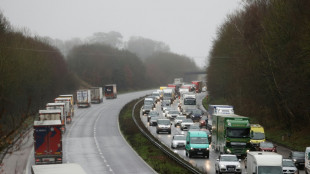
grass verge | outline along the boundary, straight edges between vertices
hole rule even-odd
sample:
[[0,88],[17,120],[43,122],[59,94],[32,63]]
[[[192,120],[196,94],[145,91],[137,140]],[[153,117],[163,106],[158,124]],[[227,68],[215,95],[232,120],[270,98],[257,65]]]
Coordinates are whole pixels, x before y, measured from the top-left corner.
[[144,136],[139,130],[132,119],[132,109],[134,105],[138,100],[134,100],[123,107],[120,113],[119,120],[120,128],[123,135],[128,142],[132,147],[141,157],[145,161],[158,173],[177,173],[182,174],[191,173],[187,169],[180,165],[178,163],[171,159],[164,153],[154,145],[146,138]]

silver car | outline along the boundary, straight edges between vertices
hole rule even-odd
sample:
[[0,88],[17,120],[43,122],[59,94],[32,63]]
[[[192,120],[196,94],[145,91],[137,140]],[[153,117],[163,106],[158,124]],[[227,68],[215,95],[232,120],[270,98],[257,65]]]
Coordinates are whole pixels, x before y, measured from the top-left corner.
[[175,127],[179,125],[180,126],[182,122],[182,121],[186,119],[186,116],[177,116],[174,121],[174,125]]
[[216,173],[234,173],[241,174],[242,170],[241,169],[240,158],[239,161],[236,155],[228,154],[221,154],[218,159],[217,159],[215,163],[215,167]]
[[294,163],[292,159],[283,159],[283,164],[282,162],[283,167],[282,165],[283,174],[298,174],[299,172]]
[[186,119],[182,121],[181,126],[181,130],[183,131],[184,130],[188,130],[190,126],[190,125],[194,124],[192,120],[190,119]]
[[171,148],[185,148],[186,140],[186,136],[183,134],[177,134],[172,137]]
[[171,109],[173,110],[169,110],[167,113],[166,117],[170,119],[174,119],[181,114],[180,113],[178,110]]

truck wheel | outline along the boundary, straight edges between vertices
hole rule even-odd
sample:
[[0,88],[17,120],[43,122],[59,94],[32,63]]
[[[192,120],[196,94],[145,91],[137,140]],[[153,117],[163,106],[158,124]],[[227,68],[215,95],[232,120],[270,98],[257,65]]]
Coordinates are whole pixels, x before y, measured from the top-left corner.
[[188,154],[186,151],[186,156],[187,158]]

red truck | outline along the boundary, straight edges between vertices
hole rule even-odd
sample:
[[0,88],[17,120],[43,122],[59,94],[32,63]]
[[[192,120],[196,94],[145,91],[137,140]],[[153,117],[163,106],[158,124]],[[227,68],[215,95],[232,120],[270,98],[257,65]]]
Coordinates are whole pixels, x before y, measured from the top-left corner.
[[62,133],[61,129],[62,125],[60,120],[44,120],[42,121],[34,121],[34,127],[33,125],[34,131],[33,135],[34,139],[34,150],[35,164],[58,164],[62,163],[63,152],[62,151]]
[[202,90],[202,81],[192,81],[192,85],[193,83],[195,85],[195,89],[196,93],[200,93]]

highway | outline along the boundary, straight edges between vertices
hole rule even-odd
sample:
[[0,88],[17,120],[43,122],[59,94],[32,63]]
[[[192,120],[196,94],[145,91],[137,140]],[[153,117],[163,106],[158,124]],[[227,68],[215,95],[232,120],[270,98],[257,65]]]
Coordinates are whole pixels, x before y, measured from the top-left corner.
[[[118,95],[117,99],[104,100],[102,104],[92,104],[90,108],[75,108],[75,115],[73,118],[73,122],[67,127],[67,131],[63,137],[63,163],[79,163],[85,171],[90,174],[101,174],[105,173],[109,174],[132,173],[136,174],[140,173],[142,174],[155,173],[153,169],[148,166],[136,153],[128,144],[121,134],[118,125],[118,116],[120,111],[124,105],[132,100],[151,93],[151,91],[143,91],[139,92],[136,92]],[[26,170],[26,174],[30,172],[31,165],[34,165],[34,156],[33,151],[30,154]]]

